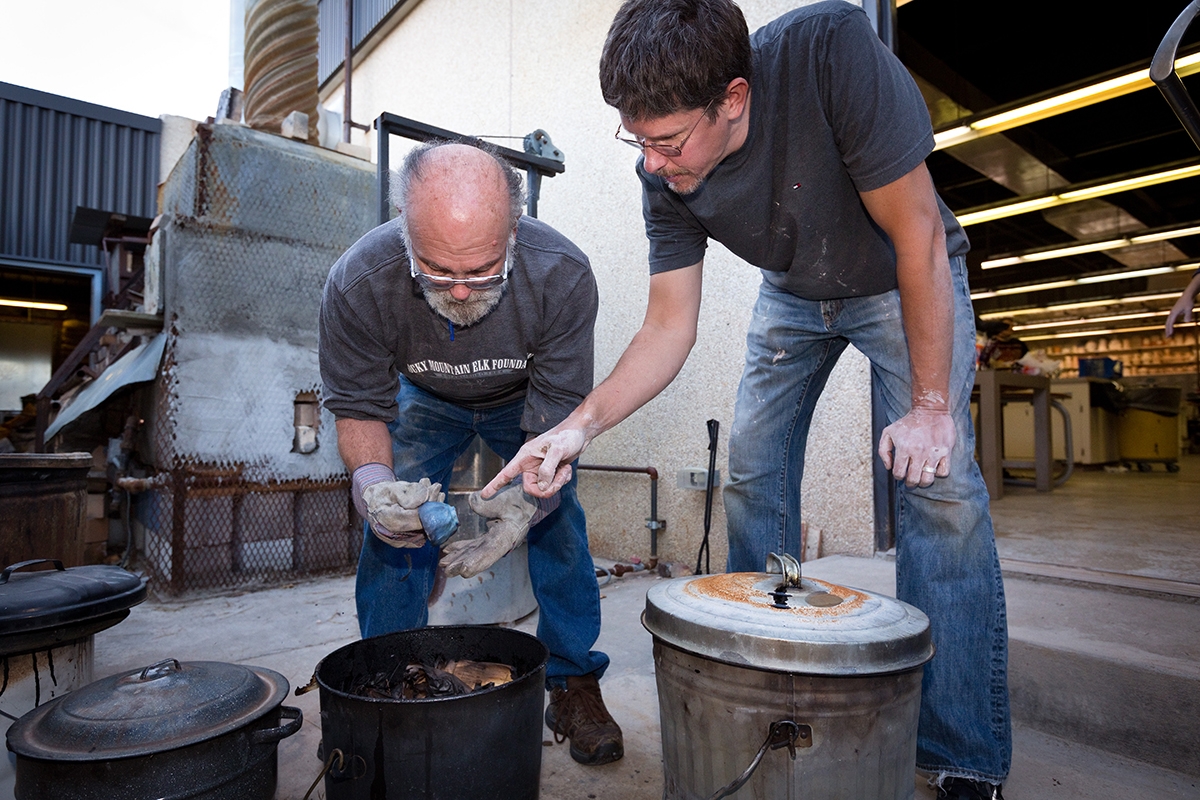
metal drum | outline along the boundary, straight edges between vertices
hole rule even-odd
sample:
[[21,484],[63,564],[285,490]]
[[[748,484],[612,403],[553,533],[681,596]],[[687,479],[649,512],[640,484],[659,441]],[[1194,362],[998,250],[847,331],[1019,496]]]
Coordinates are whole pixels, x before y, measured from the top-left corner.
[[760,798],[764,800],[824,798],[911,800],[914,794],[916,739],[923,664],[933,656],[928,618],[916,608],[889,597],[800,577],[798,564],[787,555],[768,567],[776,572],[696,576],[660,583],[649,589],[643,624],[653,635],[664,766],[664,797],[673,800],[708,800],[715,797]]

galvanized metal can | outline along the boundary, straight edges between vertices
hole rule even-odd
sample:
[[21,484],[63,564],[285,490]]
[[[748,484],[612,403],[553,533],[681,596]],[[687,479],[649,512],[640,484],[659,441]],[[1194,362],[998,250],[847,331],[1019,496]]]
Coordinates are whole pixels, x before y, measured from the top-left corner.
[[670,800],[708,800],[715,797],[809,800],[910,800],[914,796],[916,741],[923,664],[933,655],[928,619],[920,610],[892,598],[798,576],[791,582],[777,574],[741,573],[683,578],[658,584],[649,590],[643,624],[653,634],[664,765],[664,797]]

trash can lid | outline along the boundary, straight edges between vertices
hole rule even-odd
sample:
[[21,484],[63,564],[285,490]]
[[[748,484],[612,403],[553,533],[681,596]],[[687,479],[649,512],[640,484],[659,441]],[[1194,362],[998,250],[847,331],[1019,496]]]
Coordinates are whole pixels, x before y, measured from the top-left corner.
[[652,586],[647,594],[643,624],[655,637],[678,648],[725,663],[773,671],[825,675],[863,675],[902,671],[922,665],[934,655],[927,616],[914,606],[886,596],[809,578],[799,578],[791,585],[776,573],[732,573],[674,579]]
[[[147,594],[147,580],[116,566],[94,565],[64,568],[60,560],[36,559],[12,565],[0,572],[0,631],[0,655],[9,655],[61,644],[71,639],[71,630],[81,630],[85,636],[95,630],[88,630],[88,624],[111,616],[141,602]],[[55,567],[49,570],[19,571],[40,564],[51,564]]]

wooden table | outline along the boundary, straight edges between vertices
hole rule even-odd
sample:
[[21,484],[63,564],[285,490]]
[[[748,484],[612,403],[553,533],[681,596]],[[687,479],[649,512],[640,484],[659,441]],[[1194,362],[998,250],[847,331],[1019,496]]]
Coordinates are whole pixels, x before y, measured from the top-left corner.
[[992,499],[1000,499],[1004,493],[1003,468],[1003,408],[1002,393],[1016,389],[1031,391],[1034,413],[1035,467],[1035,486],[1038,491],[1050,491],[1052,487],[1051,462],[1050,395],[1050,378],[1043,376],[1027,375],[1008,371],[978,370],[975,376],[975,386],[979,393],[979,428],[980,466],[986,486]]

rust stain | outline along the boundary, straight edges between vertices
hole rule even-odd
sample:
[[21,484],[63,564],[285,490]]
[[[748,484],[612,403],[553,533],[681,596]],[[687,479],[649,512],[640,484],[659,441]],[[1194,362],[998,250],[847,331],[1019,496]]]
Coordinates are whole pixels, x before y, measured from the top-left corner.
[[777,609],[772,606],[773,600],[768,594],[755,586],[765,581],[763,573],[731,573],[698,578],[688,583],[684,588],[685,593],[697,598],[706,597],[733,603],[741,603],[753,606],[762,606],[781,613],[790,613],[797,616],[820,618],[832,618],[860,609],[869,597],[866,593],[816,579],[807,578],[803,580],[818,585],[830,594],[837,596],[842,602],[836,606],[822,607],[812,606],[803,601],[808,592],[790,589],[792,596],[787,609]]

